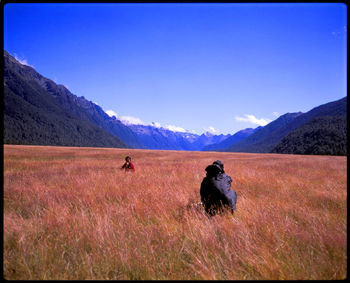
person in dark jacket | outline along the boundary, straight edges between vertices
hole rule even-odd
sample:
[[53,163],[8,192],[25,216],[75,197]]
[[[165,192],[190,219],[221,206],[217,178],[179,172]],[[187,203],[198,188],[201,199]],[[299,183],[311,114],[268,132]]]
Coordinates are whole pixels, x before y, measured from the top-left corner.
[[125,172],[135,172],[135,168],[132,162],[131,161],[131,157],[129,156],[128,155],[125,159],[125,163],[123,165],[120,169],[123,170],[124,168]]
[[224,164],[219,160],[215,160],[213,164],[206,167],[206,176],[203,180],[201,184],[200,191],[201,200],[204,206],[206,213],[212,216],[219,212],[223,212],[223,208],[227,208],[233,213],[236,208],[236,204],[237,196],[236,192],[230,189],[232,181],[231,177],[225,174],[224,168]]

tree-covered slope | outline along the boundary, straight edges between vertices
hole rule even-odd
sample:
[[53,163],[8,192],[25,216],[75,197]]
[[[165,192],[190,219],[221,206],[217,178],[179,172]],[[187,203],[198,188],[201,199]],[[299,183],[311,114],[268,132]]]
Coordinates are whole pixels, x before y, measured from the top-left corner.
[[324,116],[315,118],[297,129],[291,132],[286,136],[282,140],[272,151],[274,153],[302,154],[323,155],[347,155],[347,124],[346,115],[341,116]]
[[44,78],[31,67],[22,65],[5,51],[4,64],[4,143],[11,144],[59,145],[66,146],[84,146],[107,147],[126,147],[125,143],[115,136],[111,134],[87,119],[80,117],[65,107],[57,101],[56,97],[48,93],[42,84],[38,83],[38,79]]
[[[227,151],[238,152],[245,152],[268,153],[275,150],[278,144],[279,145],[283,138],[293,131],[296,130],[314,119],[327,116],[330,117],[339,117],[346,116],[346,109],[347,101],[345,96],[344,98],[318,106],[305,113],[298,112],[300,113],[285,114],[250,136],[228,148]],[[326,125],[324,122],[322,125]],[[340,144],[339,147],[343,147]]]
[[313,119],[319,117],[329,116],[333,117],[342,116],[346,115],[347,111],[346,107],[347,103],[346,96],[344,98],[318,106],[303,114],[297,117],[294,120],[280,128],[278,130],[275,134],[279,136],[284,137],[292,131],[293,131],[307,123]]

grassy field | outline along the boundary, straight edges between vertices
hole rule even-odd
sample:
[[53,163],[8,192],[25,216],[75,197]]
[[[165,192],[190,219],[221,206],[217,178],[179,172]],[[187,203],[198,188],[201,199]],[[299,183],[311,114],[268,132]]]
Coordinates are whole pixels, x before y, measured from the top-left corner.
[[[161,151],[4,145],[4,176],[3,191],[4,215],[3,270],[5,279],[227,279],[344,279],[347,275],[347,158],[343,157],[200,152]],[[205,167],[218,159],[224,161],[226,173],[233,178],[232,187],[238,195],[236,212],[233,217],[227,214],[210,218],[196,209],[187,209],[186,205],[200,201],[199,188],[205,173]],[[126,173],[119,170],[126,155],[131,155],[136,169],[136,173]]]

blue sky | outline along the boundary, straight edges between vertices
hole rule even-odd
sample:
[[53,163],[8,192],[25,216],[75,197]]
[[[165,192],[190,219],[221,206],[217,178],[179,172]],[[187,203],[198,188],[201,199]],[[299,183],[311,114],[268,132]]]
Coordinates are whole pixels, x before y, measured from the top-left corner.
[[118,118],[130,122],[151,123],[172,129],[193,131],[199,134],[209,130],[214,133],[234,133],[245,128],[253,128],[267,123],[288,112],[306,112],[317,106],[346,96],[347,10],[344,4],[311,3],[305,4],[290,3],[280,4],[193,3],[115,4],[14,4],[4,5],[4,48],[24,64],[31,65],[44,76],[66,86],[73,93],[96,103],[109,113],[116,113]]

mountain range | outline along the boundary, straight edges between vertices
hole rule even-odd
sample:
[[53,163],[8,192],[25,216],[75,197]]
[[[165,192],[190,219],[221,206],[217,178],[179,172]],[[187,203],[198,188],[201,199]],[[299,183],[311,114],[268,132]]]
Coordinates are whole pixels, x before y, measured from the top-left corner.
[[345,97],[339,100],[318,106],[305,113],[298,112],[296,113],[288,113],[281,116],[245,139],[228,147],[225,151],[235,152],[280,153],[309,154],[321,154],[346,155],[347,133],[347,125],[346,121],[347,109],[347,98]]
[[201,135],[188,133],[174,132],[166,129],[153,126],[135,125],[125,125],[115,117],[111,117],[98,105],[82,97],[78,97],[70,92],[66,87],[57,84],[51,80],[39,74],[34,68],[20,63],[6,51],[4,53],[4,143],[11,144],[27,144],[69,146],[126,147],[143,149],[199,150],[206,145],[222,141],[231,135],[212,135],[208,133]]
[[214,143],[206,146],[201,150],[205,151],[214,151],[225,150],[232,145],[237,143],[245,139],[252,134],[261,128],[263,128],[260,126],[254,129],[252,128],[248,128],[240,131],[218,143]]
[[78,97],[74,95],[66,88],[62,85],[58,85],[51,80],[44,77],[37,72],[32,67],[21,64],[5,51],[4,54],[4,143],[15,144],[26,144],[49,145],[105,147],[121,147],[136,146],[143,147],[134,132],[119,121],[111,118],[97,105],[87,100],[83,97]]
[[130,129],[131,129],[135,132],[142,143],[149,149],[174,150],[179,150],[200,151],[206,146],[210,144],[215,144],[220,142],[226,139],[231,136],[230,134],[226,135],[214,135],[208,132],[201,135],[185,132],[175,132],[161,127],[157,127],[150,125],[129,125]]
[[250,152],[261,153],[270,152],[274,147],[283,137],[280,133],[280,129],[287,125],[297,117],[303,113],[298,112],[296,113],[288,113],[281,116],[260,129],[248,137],[228,147],[225,151],[238,152]]
[[66,88],[39,74],[34,68],[20,63],[6,51],[4,53],[4,144],[24,144],[70,146],[109,147],[150,149],[205,151],[253,152],[264,153],[272,152],[277,153],[346,155],[347,136],[346,111],[346,97],[342,99],[319,106],[306,113],[297,112],[284,114],[264,127],[250,128],[242,130],[232,135],[214,135],[208,132],[201,135],[187,132],[177,132],[153,125],[135,125],[125,124],[114,116],[110,117],[101,107],[83,97],[79,97],[73,94]]

